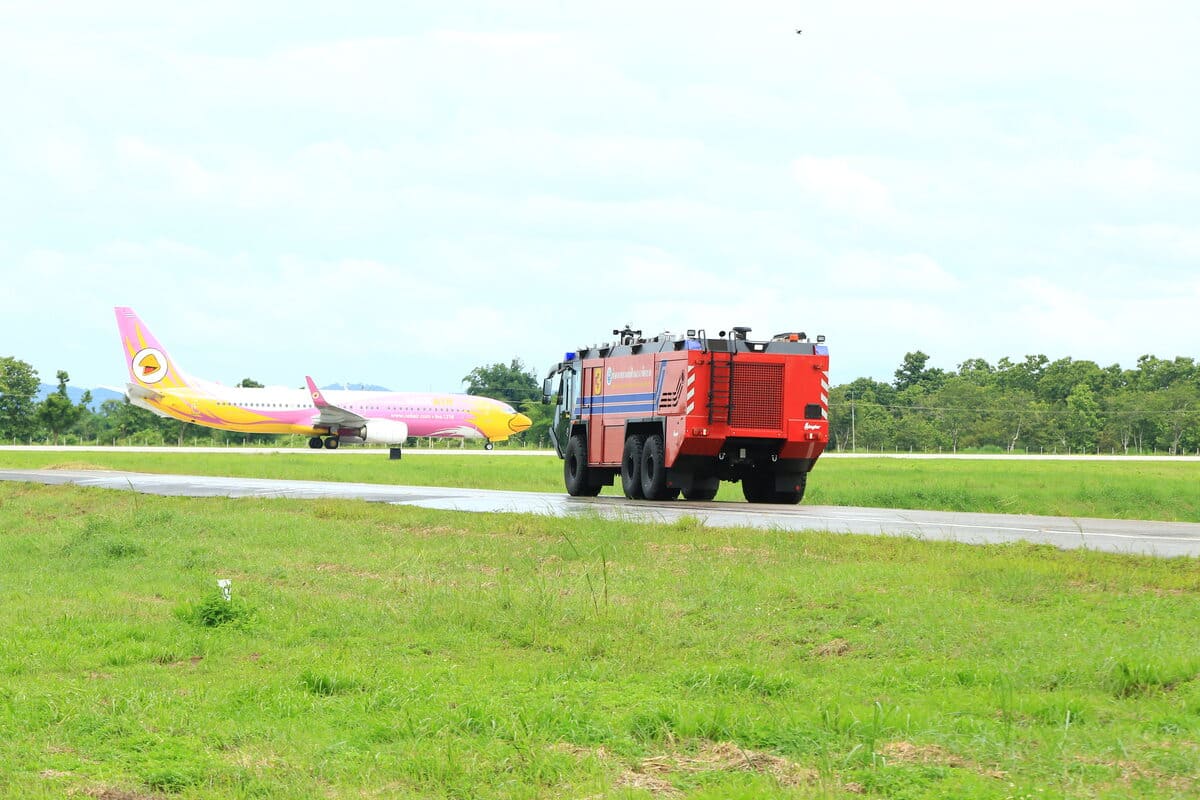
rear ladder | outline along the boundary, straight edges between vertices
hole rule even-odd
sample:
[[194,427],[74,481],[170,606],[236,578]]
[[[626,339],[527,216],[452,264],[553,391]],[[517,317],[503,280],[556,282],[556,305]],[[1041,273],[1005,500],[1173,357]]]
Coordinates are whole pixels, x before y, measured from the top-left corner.
[[728,424],[732,421],[734,380],[734,356],[737,348],[732,347],[727,353],[710,352],[711,370],[708,397],[708,422],[720,421]]

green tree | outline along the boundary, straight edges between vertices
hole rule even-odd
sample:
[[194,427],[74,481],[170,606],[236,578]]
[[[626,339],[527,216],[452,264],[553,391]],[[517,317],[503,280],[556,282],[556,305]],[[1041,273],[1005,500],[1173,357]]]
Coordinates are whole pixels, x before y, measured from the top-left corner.
[[1191,445],[1195,430],[1200,418],[1200,395],[1195,386],[1189,383],[1177,383],[1167,388],[1154,393],[1155,405],[1160,417],[1161,442],[1171,454],[1180,454],[1181,444]]
[[1039,378],[1036,390],[1039,398],[1051,402],[1065,402],[1079,384],[1084,383],[1095,393],[1102,390],[1107,383],[1105,372],[1094,362],[1089,360],[1077,360],[1067,357],[1050,363]]
[[997,369],[993,367],[983,358],[973,358],[960,363],[958,370],[958,375],[974,384],[982,386],[990,385],[994,381]]
[[1024,362],[1014,363],[1007,357],[1001,358],[997,365],[995,376],[996,383],[1005,389],[1026,391],[1031,393],[1036,392],[1040,378],[1049,363],[1048,357],[1042,354],[1026,356]]
[[462,381],[468,385],[466,390],[468,394],[488,397],[506,402],[517,407],[526,400],[541,400],[541,387],[535,374],[527,368],[520,359],[513,359],[510,364],[496,363],[474,368]]
[[1140,452],[1145,445],[1153,439],[1154,431],[1153,416],[1150,410],[1150,393],[1129,387],[1124,387],[1106,398],[1104,405],[1104,436],[1116,447],[1120,447],[1123,453],[1128,454],[1131,449]]
[[927,368],[926,365],[930,356],[921,351],[905,353],[902,364],[895,372],[895,389],[902,391],[910,386],[923,385],[931,389],[939,387],[946,377],[945,371],[937,368]]
[[70,375],[64,370],[59,370],[56,374],[58,385],[57,389],[46,397],[38,407],[37,415],[39,422],[52,434],[55,445],[59,444],[61,435],[72,428],[81,418],[91,400],[90,391],[85,391],[78,405],[72,404],[67,394],[66,388]]
[[1197,380],[1200,376],[1200,368],[1191,357],[1177,357],[1170,362],[1150,355],[1144,355],[1138,358],[1137,368],[1134,374],[1139,388],[1149,391],[1164,389],[1178,383]]
[[0,438],[13,440],[28,438],[36,428],[36,405],[33,400],[39,388],[38,374],[30,364],[12,357],[0,357]]
[[1067,411],[1065,429],[1067,443],[1074,451],[1089,451],[1095,448],[1097,434],[1101,430],[1100,406],[1091,387],[1086,383],[1082,382],[1073,387],[1066,399]]
[[854,444],[857,449],[881,450],[891,442],[893,418],[883,407],[875,403],[867,402],[860,403],[856,401]]
[[524,441],[532,442],[536,446],[549,445],[549,428],[552,422],[552,417],[554,409],[552,405],[542,403],[540,397],[536,400],[527,400],[521,403],[520,409],[531,421],[531,427],[517,436]]
[[975,438],[970,444],[977,444],[977,430],[982,420],[987,390],[961,377],[956,376],[948,379],[931,397],[938,410],[938,417],[942,430],[949,438],[952,451],[956,451],[968,439]]

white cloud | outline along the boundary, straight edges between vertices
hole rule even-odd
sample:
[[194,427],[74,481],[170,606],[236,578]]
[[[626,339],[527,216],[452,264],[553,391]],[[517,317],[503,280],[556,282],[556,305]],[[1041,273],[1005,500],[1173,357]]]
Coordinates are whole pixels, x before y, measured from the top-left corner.
[[826,208],[841,213],[873,219],[888,219],[895,216],[890,193],[884,184],[873,178],[844,158],[828,158],[802,157],[794,161],[792,166],[794,176],[806,193]]
[[831,283],[843,291],[852,291],[863,294],[900,293],[919,296],[930,293],[945,293],[961,288],[961,281],[945,270],[930,256],[920,253],[913,253],[897,255],[874,252],[849,252],[834,259],[830,272]]
[[44,369],[108,370],[109,305],[129,302],[192,349],[184,363],[199,373],[263,366],[259,379],[290,383],[302,369],[347,370],[341,377],[399,384],[416,374],[442,388],[482,361],[522,356],[537,364],[627,322],[643,328],[752,325],[760,335],[797,328],[830,335],[840,376],[889,375],[906,350],[922,348],[947,368],[965,357],[1044,352],[1112,361],[1127,349],[1196,351],[1189,321],[1200,289],[1194,268],[1200,248],[1191,212],[1200,202],[1200,118],[1190,97],[1200,20],[1186,4],[1155,1],[1099,13],[1078,1],[975,5],[944,0],[796,10],[786,2],[630,4],[619,1],[605,14],[552,2],[414,7],[352,5],[318,19],[286,5],[246,8],[221,0],[200,10],[121,2],[99,11],[13,6],[0,26],[0,91],[9,103],[0,135],[1,213],[0,278],[64,309],[61,336],[25,345],[46,312],[3,294],[0,339],[38,349]]

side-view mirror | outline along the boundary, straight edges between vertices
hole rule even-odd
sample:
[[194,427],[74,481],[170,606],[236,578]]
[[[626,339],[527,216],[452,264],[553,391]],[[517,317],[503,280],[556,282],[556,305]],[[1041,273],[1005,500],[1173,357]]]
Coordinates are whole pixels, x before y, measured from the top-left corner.
[[551,401],[553,394],[553,378],[548,377],[544,380],[542,392],[543,398],[542,403],[548,403]]

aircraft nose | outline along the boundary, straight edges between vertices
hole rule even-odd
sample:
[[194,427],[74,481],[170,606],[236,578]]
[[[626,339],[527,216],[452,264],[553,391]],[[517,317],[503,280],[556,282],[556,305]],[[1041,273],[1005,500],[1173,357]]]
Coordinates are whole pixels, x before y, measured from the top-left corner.
[[509,419],[508,424],[510,429],[515,433],[519,433],[530,428],[532,424],[530,418],[525,415],[520,413],[515,413]]

